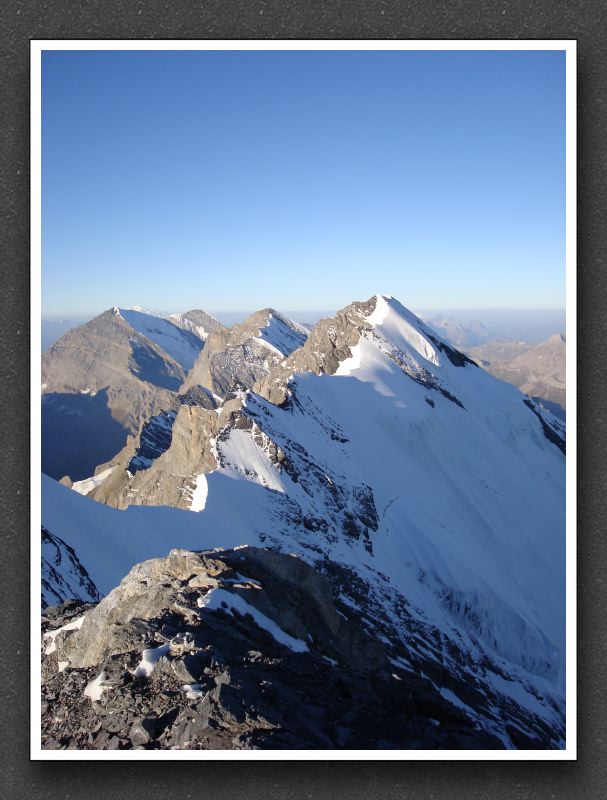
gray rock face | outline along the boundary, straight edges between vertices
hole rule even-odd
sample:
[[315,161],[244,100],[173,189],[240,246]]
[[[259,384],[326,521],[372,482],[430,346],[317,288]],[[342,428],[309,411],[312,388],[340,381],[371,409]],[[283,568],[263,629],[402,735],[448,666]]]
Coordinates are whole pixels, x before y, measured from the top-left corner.
[[428,680],[391,666],[381,643],[371,638],[337,597],[332,581],[295,557],[255,548],[202,553],[172,551],[168,557],[141,563],[96,607],[70,602],[43,619],[43,647],[51,652],[49,632],[72,622],[71,628],[53,634],[54,651],[43,657],[42,743],[48,749],[290,749],[460,747],[499,748],[502,744],[489,734],[478,731],[459,709],[444,699]]
[[117,309],[110,309],[87,323],[69,331],[44,353],[42,359],[42,381],[44,393],[58,392],[63,393],[95,392],[108,387],[117,387],[125,382],[147,383],[156,388],[172,391],[177,390],[184,377],[183,368],[153,341],[137,331],[123,319]]
[[309,335],[305,344],[273,369],[271,375],[261,377],[253,387],[256,392],[278,406],[286,400],[288,379],[291,375],[301,372],[311,372],[315,374],[334,374],[340,362],[351,356],[351,347],[357,344],[363,331],[372,328],[364,319],[375,310],[376,298],[372,297],[367,302],[355,302],[338,312],[336,316],[319,321]]
[[265,309],[252,315],[245,321],[227,329],[213,333],[207,339],[205,348],[184,383],[183,391],[199,385],[209,388],[219,396],[224,397],[235,389],[252,387],[257,380],[268,374],[269,370],[302,345],[306,341],[307,331],[303,326],[298,325],[272,309]]
[[42,359],[43,471],[58,479],[67,474],[76,481],[90,476],[97,465],[105,461],[123,446],[129,433],[136,433],[143,421],[162,411],[175,410],[179,404],[176,393],[185,375],[183,368],[152,341],[136,331],[116,312],[109,310],[87,323],[69,331],[44,353]]
[[116,467],[108,478],[88,495],[93,499],[120,508],[125,508],[129,505],[167,505],[189,509],[197,475],[211,471],[217,466],[212,443],[222,424],[227,424],[233,406],[239,402],[225,402],[220,414],[200,406],[181,405],[172,424],[170,447],[153,460],[148,468],[140,470],[133,474],[128,467],[137,455],[137,441],[133,438],[110,464]]

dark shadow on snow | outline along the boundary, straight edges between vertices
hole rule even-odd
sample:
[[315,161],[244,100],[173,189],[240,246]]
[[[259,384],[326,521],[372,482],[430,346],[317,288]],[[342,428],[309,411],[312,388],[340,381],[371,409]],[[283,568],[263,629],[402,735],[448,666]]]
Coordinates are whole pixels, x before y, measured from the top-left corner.
[[563,421],[566,421],[566,411],[561,405],[557,403],[538,396],[532,396],[532,399],[553,414],[554,416]]

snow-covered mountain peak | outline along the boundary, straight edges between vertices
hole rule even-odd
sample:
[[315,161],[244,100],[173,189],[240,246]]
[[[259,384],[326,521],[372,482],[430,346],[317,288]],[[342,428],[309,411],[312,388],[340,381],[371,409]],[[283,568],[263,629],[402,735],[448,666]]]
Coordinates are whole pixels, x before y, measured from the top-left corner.
[[257,313],[265,316],[265,323],[260,325],[258,333],[253,340],[271,350],[281,357],[288,356],[305,342],[308,336],[308,331],[302,326],[273,309],[269,308]]
[[400,350],[409,351],[413,350],[415,354],[437,366],[441,365],[440,360],[432,340],[437,338],[431,336],[422,321],[395,299],[389,296],[377,295],[375,299],[375,308],[371,314],[365,318],[367,323],[371,326],[376,336],[380,336],[385,342]]
[[243,321],[228,328],[222,328],[207,339],[204,350],[189,374],[183,390],[202,385],[221,397],[240,388],[251,388],[254,383],[267,375],[270,370],[303,345],[307,339],[308,330],[270,307],[256,312]]

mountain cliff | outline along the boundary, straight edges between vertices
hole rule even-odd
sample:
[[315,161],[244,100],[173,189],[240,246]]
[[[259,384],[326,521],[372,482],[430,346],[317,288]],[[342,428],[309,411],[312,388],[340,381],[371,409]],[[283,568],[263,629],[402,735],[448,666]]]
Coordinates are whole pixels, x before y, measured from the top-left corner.
[[222,397],[237,389],[250,388],[260,378],[268,374],[269,370],[299,347],[306,341],[309,330],[272,309],[265,309],[250,316],[244,321],[226,329],[212,333],[207,339],[205,348],[184,383],[183,391],[199,385],[205,387]]
[[87,323],[67,332],[42,355],[42,470],[56,479],[68,474],[75,481],[91,476],[97,466],[108,459],[124,446],[128,435],[136,433],[144,422],[157,413],[178,408],[177,391],[204,344],[201,339],[163,319],[136,311],[112,308]]

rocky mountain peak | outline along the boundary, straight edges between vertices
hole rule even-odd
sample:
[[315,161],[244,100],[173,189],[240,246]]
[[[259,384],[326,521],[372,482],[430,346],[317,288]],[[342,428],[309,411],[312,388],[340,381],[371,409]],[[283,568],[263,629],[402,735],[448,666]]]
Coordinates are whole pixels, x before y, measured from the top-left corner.
[[205,348],[184,382],[183,391],[199,385],[207,388],[223,398],[233,390],[251,388],[255,382],[267,374],[269,370],[302,345],[306,341],[308,330],[272,309],[268,308],[254,313],[242,322],[212,334],[207,339]]

